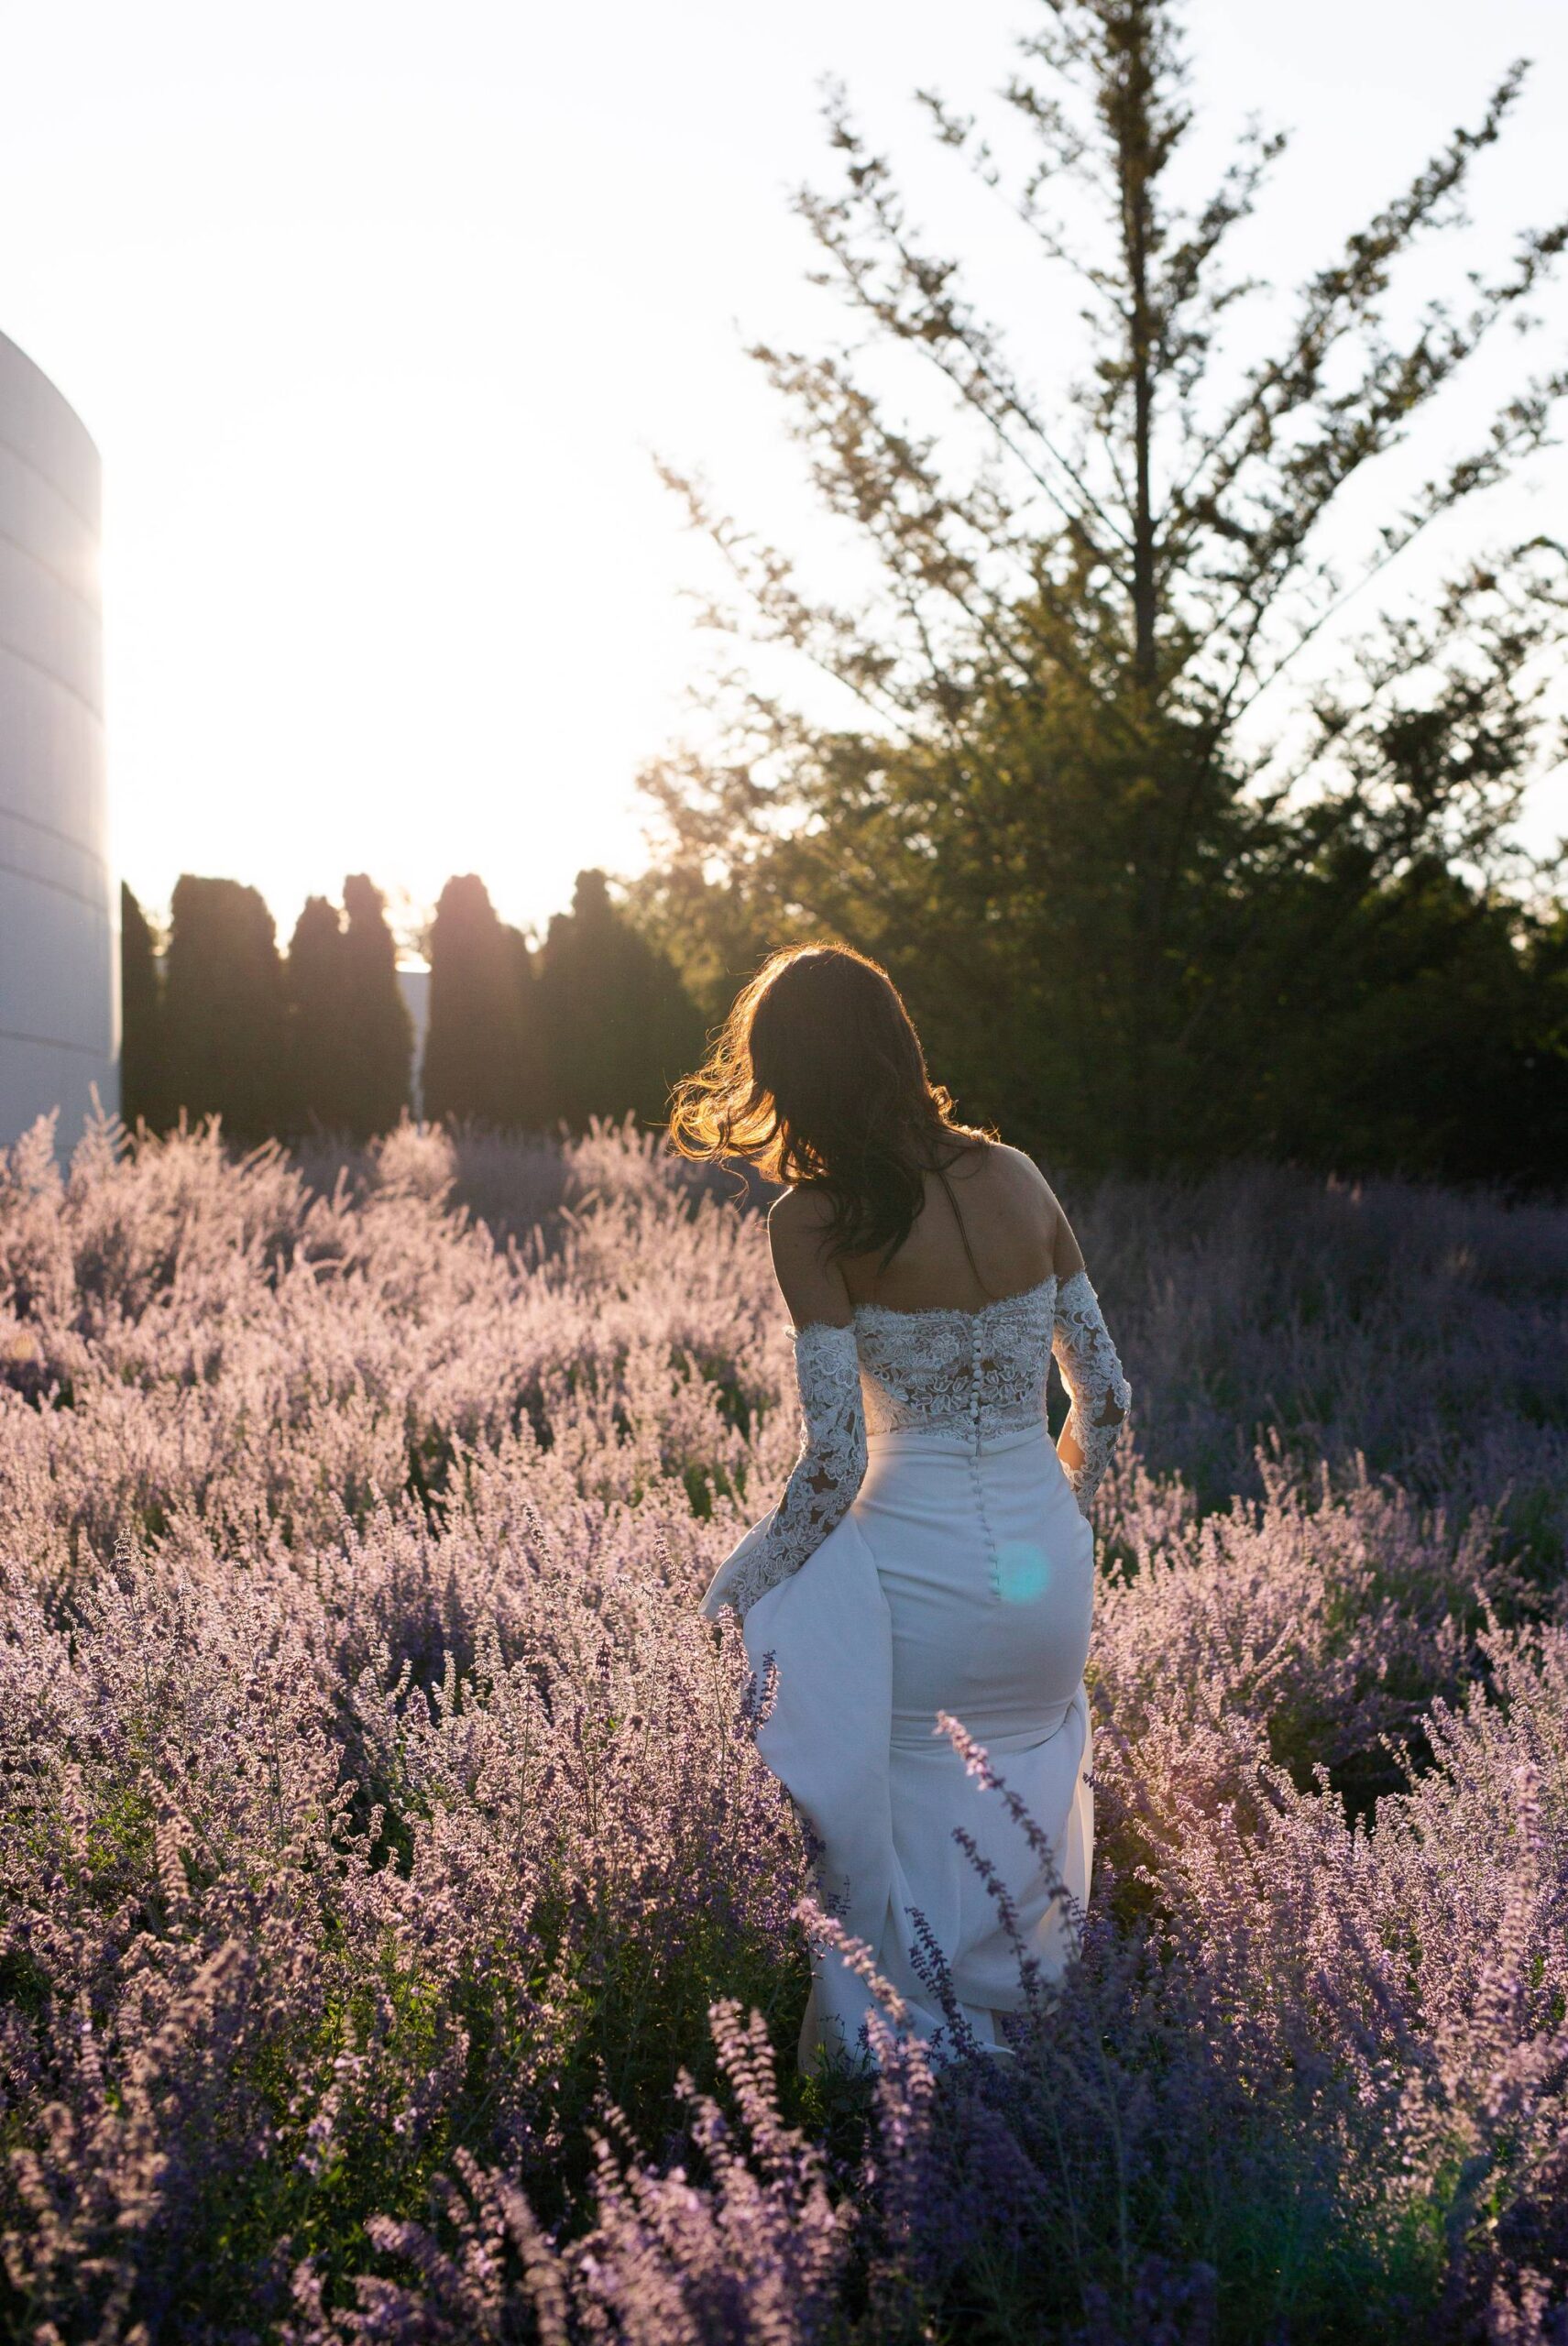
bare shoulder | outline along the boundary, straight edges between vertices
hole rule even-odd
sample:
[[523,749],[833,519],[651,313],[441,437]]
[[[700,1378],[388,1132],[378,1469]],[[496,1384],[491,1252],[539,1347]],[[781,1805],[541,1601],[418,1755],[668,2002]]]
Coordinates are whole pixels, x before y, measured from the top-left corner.
[[831,1217],[831,1204],[824,1192],[811,1184],[784,1189],[769,1209],[768,1222],[771,1233],[782,1233],[788,1239],[809,1233],[818,1235],[825,1230]]
[[1035,1160],[1021,1149],[997,1140],[988,1145],[987,1158],[996,1177],[1017,1188],[1021,1192],[1050,1197],[1049,1189]]
[[1059,1211],[1048,1185],[1035,1160],[1020,1148],[997,1141],[989,1144],[976,1170],[992,1183],[992,1194],[999,1200],[1048,1225]]
[[1040,1218],[1041,1227],[1049,1239],[1053,1268],[1058,1276],[1064,1278],[1082,1268],[1084,1260],[1065,1211],[1053,1188],[1033,1157],[1022,1150],[1003,1143],[994,1143],[991,1150],[999,1178],[1006,1184],[1013,1198]]

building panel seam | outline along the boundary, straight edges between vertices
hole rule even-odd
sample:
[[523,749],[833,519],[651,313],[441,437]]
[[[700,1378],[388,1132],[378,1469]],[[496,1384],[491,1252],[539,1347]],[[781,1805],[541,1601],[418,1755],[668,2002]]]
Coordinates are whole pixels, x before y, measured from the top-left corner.
[[101,629],[101,604],[98,599],[87,595],[60,568],[14,532],[0,526],[0,542],[12,547],[26,560],[42,571],[79,605],[93,623]]
[[67,1041],[60,1038],[28,1034],[0,1027],[0,1041],[77,1052],[101,1059],[111,1055],[108,1044],[89,1044]]
[[0,653],[12,658],[46,678],[74,700],[102,727],[104,722],[104,712],[72,684],[37,658],[0,637]]
[[107,874],[110,869],[107,857],[78,837],[0,801],[0,820],[13,821],[39,831],[71,848],[96,864]]
[[95,541],[101,537],[103,521],[84,511],[63,484],[44,469],[1,433],[0,444],[27,471],[49,487],[88,530]]
[[29,885],[46,888],[67,896],[108,917],[107,890],[103,896],[86,894],[64,882],[0,860],[0,872],[16,877]]

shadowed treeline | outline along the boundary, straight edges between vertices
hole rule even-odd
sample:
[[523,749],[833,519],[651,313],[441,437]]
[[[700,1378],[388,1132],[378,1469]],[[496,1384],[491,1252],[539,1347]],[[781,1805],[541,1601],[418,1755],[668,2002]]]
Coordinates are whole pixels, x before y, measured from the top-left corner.
[[[176,885],[165,951],[129,887],[122,889],[123,1115],[157,1132],[216,1113],[229,1136],[244,1144],[327,1129],[362,1142],[390,1130],[411,1103],[413,1034],[381,894],[363,874],[345,880],[342,908],[317,895],[306,901],[285,954],[279,951],[273,919],[258,890],[233,880],[184,875]],[[554,916],[539,948],[498,917],[482,880],[469,874],[447,882],[429,931],[430,1017],[422,1069],[423,1109],[437,1121],[470,1121],[505,1129],[584,1128],[596,1113],[661,1120],[668,1087],[702,1049],[702,1023],[667,959],[639,935],[612,901],[601,872],[580,873],[570,912]]]

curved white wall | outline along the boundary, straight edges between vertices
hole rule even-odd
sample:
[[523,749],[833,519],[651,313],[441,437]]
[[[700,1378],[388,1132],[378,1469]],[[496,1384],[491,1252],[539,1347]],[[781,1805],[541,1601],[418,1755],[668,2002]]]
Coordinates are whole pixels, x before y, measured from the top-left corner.
[[59,1144],[67,1151],[79,1135],[93,1082],[106,1110],[117,1108],[119,1030],[118,903],[108,856],[98,562],[101,468],[96,449],[72,410],[25,354],[0,334],[0,1143],[12,1141],[42,1112],[60,1106]]
[[429,1016],[430,971],[428,968],[400,967],[396,974],[402,998],[409,1011],[413,1031],[412,1051],[411,1067],[412,1112],[416,1117],[422,1116],[422,1064]]

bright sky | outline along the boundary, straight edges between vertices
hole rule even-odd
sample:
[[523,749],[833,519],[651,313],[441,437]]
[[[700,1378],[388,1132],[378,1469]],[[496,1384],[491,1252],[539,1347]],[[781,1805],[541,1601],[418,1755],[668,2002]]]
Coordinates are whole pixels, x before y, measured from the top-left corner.
[[[708,582],[707,563],[652,473],[652,449],[702,467],[725,502],[788,544],[803,532],[799,462],[741,345],[749,334],[820,344],[837,317],[802,281],[810,250],[785,197],[801,178],[828,176],[817,111],[819,77],[842,76],[872,135],[905,158],[916,212],[941,242],[983,237],[981,269],[1038,333],[1043,373],[1070,328],[1072,301],[1009,269],[1003,229],[923,134],[907,95],[934,82],[960,107],[981,104],[1012,65],[1008,29],[1032,21],[1027,0],[794,0],[786,9],[710,0],[569,7],[466,0],[4,0],[0,119],[0,322],[82,414],[104,457],[107,686],[117,854],[137,894],[161,908],[181,869],[235,874],[262,887],[286,937],[302,899],[357,869],[427,904],[449,872],[477,869],[508,917],[536,924],[566,901],[579,865],[632,871],[642,859],[635,769],[689,724],[682,696],[707,656],[679,590]],[[1568,114],[1568,10],[1546,0],[1315,0],[1312,7],[1196,0],[1191,16],[1211,159],[1249,109],[1297,129],[1256,256],[1288,285],[1402,181],[1518,53],[1540,61],[1512,134],[1475,182],[1484,250],[1563,203],[1560,129]],[[1532,469],[1533,527],[1560,521],[1568,470],[1555,455]],[[1542,785],[1530,824],[1540,842],[1568,828],[1562,784]]]

